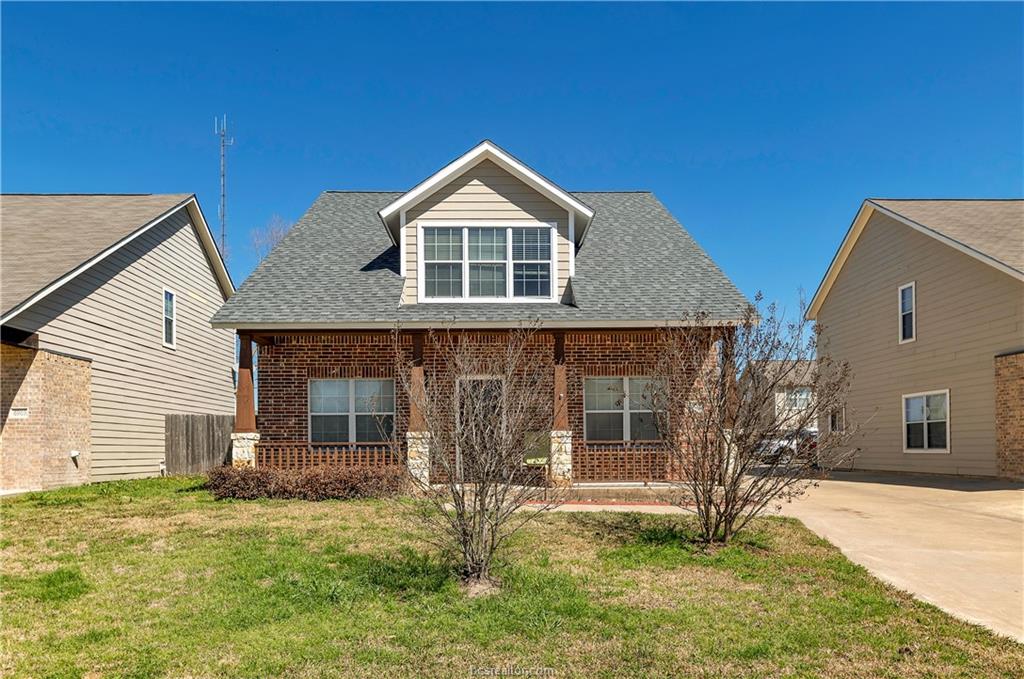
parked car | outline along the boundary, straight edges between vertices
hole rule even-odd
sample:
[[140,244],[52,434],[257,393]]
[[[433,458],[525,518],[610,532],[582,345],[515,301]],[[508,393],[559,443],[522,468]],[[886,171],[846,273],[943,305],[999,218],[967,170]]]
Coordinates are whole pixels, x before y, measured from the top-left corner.
[[818,431],[814,429],[803,429],[776,439],[770,439],[763,442],[759,452],[759,457],[765,464],[786,464],[796,460],[807,460],[816,455],[818,436]]

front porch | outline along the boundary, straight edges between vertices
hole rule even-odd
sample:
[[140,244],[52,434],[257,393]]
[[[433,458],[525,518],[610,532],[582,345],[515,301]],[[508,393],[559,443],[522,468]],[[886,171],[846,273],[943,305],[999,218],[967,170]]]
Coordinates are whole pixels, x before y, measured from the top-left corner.
[[[430,483],[437,472],[423,443],[427,435],[422,418],[394,374],[396,350],[413,359],[410,389],[421,388],[437,359],[422,332],[366,332],[240,333],[241,345],[233,465],[296,469],[314,466],[408,465],[421,482]],[[644,411],[634,393],[652,375],[658,355],[658,330],[537,331],[534,358],[550,370],[552,394],[551,443],[547,457],[547,478],[556,485],[665,482],[674,478],[670,453],[656,438],[651,413]],[[383,407],[375,416],[391,428],[375,436],[359,394],[371,393]],[[259,413],[254,399],[253,343],[258,347]],[[493,341],[498,332],[463,332],[463,341]]]

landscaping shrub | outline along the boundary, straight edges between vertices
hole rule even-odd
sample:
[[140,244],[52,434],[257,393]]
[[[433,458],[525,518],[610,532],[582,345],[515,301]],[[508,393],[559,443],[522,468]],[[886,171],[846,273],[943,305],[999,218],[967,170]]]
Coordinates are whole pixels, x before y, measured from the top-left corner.
[[238,468],[223,466],[211,470],[208,475],[207,486],[217,500],[230,498],[248,500],[261,498],[284,499],[300,499],[314,501],[333,499],[377,498],[397,495],[405,489],[406,473],[401,466],[368,467],[321,466],[298,470],[283,470],[268,468]]

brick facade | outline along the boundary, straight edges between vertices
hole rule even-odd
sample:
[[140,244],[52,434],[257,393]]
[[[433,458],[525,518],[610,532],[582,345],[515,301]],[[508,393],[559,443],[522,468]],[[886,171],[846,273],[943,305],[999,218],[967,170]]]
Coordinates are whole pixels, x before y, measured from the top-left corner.
[[[0,363],[2,370],[0,395],[0,490],[34,490],[81,484],[88,481],[91,461],[90,441],[91,433],[91,363],[87,360],[35,349],[3,344],[0,348]],[[78,451],[78,458],[72,458],[70,451]]]
[[999,476],[1024,481],[1024,351],[1012,354],[995,357],[995,405],[997,448],[997,468]]
[[[308,381],[320,378],[395,378],[394,337],[390,332],[350,332],[331,334],[280,335],[259,348],[257,374],[259,398],[258,428],[264,448],[287,442],[305,442],[308,438]],[[584,480],[645,480],[665,476],[667,465],[665,454],[625,445],[620,455],[606,447],[592,449],[585,447],[583,387],[583,378],[607,376],[649,376],[653,374],[659,355],[659,330],[620,331],[605,330],[565,331],[562,351],[566,368],[569,425],[572,432],[574,468],[578,464]],[[528,349],[535,361],[548,368],[545,374],[553,375],[557,350],[555,333],[537,332]],[[459,333],[462,340],[479,345],[482,351],[503,346],[505,335],[503,331]],[[404,440],[410,402],[400,383],[396,385],[396,424],[400,440]],[[423,346],[423,366],[426,377],[439,372],[438,363],[443,358],[428,339]],[[413,341],[410,335],[400,337],[400,350],[412,356]],[[552,389],[552,381],[545,380],[538,388]]]

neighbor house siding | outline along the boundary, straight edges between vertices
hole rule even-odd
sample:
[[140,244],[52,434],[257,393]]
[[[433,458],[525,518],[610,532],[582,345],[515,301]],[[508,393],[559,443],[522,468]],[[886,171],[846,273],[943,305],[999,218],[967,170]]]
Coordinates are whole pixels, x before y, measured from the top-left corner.
[[[853,373],[846,420],[859,423],[860,430],[854,443],[860,448],[854,467],[866,469],[980,475],[996,475],[996,429],[993,357],[1024,345],[1024,283],[886,216],[877,213],[871,217],[819,311],[817,321],[824,328],[818,351],[849,362]],[[949,389],[949,453],[903,453],[902,395]],[[917,341],[898,343],[897,289],[910,282],[916,282]]]
[[[225,299],[184,207],[9,322],[11,326],[39,333],[39,348],[92,358],[92,480],[141,477],[158,474],[164,457],[164,415],[170,413],[233,413],[233,388],[234,340],[232,330],[212,330],[209,320]],[[165,286],[177,294],[177,333],[176,350],[162,346],[162,299]]]
[[406,212],[406,277],[402,299],[403,303],[415,303],[417,299],[417,246],[418,220],[457,220],[462,219],[531,220],[557,223],[558,298],[564,294],[568,280],[571,245],[568,239],[568,212],[491,161],[483,161],[466,172]]

